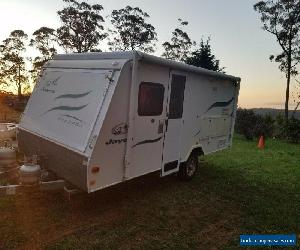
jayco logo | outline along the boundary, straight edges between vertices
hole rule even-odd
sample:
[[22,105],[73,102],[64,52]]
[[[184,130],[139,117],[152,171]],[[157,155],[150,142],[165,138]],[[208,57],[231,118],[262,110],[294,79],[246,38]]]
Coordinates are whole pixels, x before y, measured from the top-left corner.
[[117,140],[111,139],[105,143],[106,145],[117,144],[126,143],[127,142],[127,138],[122,138],[124,139],[115,139]]
[[126,123],[121,123],[112,128],[112,134],[117,135],[127,134],[128,130],[128,127]]

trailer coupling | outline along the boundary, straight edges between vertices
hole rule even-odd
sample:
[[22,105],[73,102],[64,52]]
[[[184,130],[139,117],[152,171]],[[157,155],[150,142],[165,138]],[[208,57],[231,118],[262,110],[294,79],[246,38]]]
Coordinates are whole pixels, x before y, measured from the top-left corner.
[[[4,171],[0,169],[0,183],[3,185],[0,185],[0,196],[21,194],[25,192],[48,191],[63,191],[69,200],[71,196],[80,192],[78,189],[69,187],[70,185],[64,180],[60,179],[56,179],[50,178],[52,180],[49,180],[49,172],[45,170],[41,170],[39,165],[35,164],[25,164],[21,166],[12,166],[4,170]],[[6,182],[6,186],[2,184]]]

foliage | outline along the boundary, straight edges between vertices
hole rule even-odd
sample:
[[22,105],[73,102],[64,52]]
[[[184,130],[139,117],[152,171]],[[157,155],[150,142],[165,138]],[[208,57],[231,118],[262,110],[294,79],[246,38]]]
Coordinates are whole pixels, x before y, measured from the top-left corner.
[[17,88],[19,99],[22,95],[22,92],[28,88],[29,88],[28,73],[26,69],[25,60],[26,42],[28,38],[27,34],[22,30],[15,30],[10,33],[9,37],[4,40],[0,46],[1,76],[2,81],[8,86],[13,86]]
[[138,50],[146,52],[154,52],[155,48],[155,43],[157,40],[157,35],[154,28],[151,24],[145,21],[149,18],[148,13],[142,11],[140,8],[136,7],[126,6],[127,7],[117,10],[113,10],[111,16],[111,22],[115,30],[110,30],[111,35],[110,39],[108,43],[110,50],[115,51],[119,50],[123,51],[134,50]]
[[30,46],[34,47],[35,48],[39,51],[40,55],[35,57],[32,61],[33,67],[31,71],[32,75],[32,79],[35,81],[44,64],[49,60],[52,59],[55,54],[57,54],[56,43],[56,39],[57,37],[54,29],[46,27],[41,27],[33,33],[33,37],[30,42]]
[[254,136],[257,137],[261,136],[262,135],[265,137],[269,137],[269,138],[273,136],[275,128],[274,119],[269,115],[262,116],[257,114],[256,115],[256,122],[254,128]]
[[261,14],[261,20],[263,24],[263,29],[272,34],[276,37],[277,41],[281,48],[281,52],[279,54],[270,56],[270,61],[275,60],[274,61],[279,63],[279,69],[285,73],[287,81],[286,84],[285,116],[286,120],[288,119],[288,110],[290,90],[290,84],[291,76],[298,74],[296,67],[300,60],[300,0],[266,0],[258,2],[254,5],[254,9]]
[[164,42],[162,45],[164,49],[162,56],[168,59],[184,62],[185,62],[190,55],[191,53],[192,46],[194,46],[195,42],[191,40],[191,39],[187,33],[182,29],[189,24],[188,23],[188,22],[181,19],[178,19],[179,23],[179,26],[172,32],[172,36],[171,41]]
[[274,119],[269,115],[262,116],[262,115],[255,114],[253,110],[242,109],[238,109],[236,118],[235,127],[235,131],[240,134],[246,137],[246,139],[250,140],[263,134],[266,137],[274,137],[279,138],[288,142],[295,143],[300,143],[300,120],[296,119],[293,117],[286,121],[283,115],[279,115]]
[[209,38],[205,41],[202,39],[197,49],[191,52],[191,55],[186,59],[186,63],[197,67],[201,67],[207,69],[224,73],[224,68],[221,68],[219,64],[219,60],[217,60],[213,54],[212,54],[210,42],[210,38]]
[[258,137],[262,135],[266,137],[272,137],[274,133],[275,126],[274,125],[274,121],[270,115],[263,116],[256,114],[255,114],[253,110],[243,109],[238,108],[237,113],[235,125],[235,129],[237,133],[244,135],[246,139],[251,140],[255,137]]
[[100,13],[103,9],[102,5],[98,4],[90,5],[85,2],[79,2],[75,0],[62,0],[69,5],[58,12],[62,26],[57,29],[57,35],[59,44],[64,48],[66,52],[77,52],[79,53],[92,51],[99,50],[97,47],[100,41],[104,39],[107,35],[104,31],[102,24],[104,20]]
[[294,79],[296,83],[294,90],[292,93],[293,97],[293,101],[295,105],[295,107],[292,114],[292,117],[294,117],[300,105],[300,81],[296,79]]
[[285,121],[281,124],[280,128],[280,132],[279,136],[283,139],[289,141],[287,142],[296,143],[300,143],[300,120],[298,120],[292,117],[292,118],[287,121]]
[[253,111],[254,110],[240,109],[240,107],[237,111],[236,119],[235,124],[235,131],[240,134],[244,135],[246,139],[251,140],[253,139],[254,135],[254,127],[257,121],[257,117]]

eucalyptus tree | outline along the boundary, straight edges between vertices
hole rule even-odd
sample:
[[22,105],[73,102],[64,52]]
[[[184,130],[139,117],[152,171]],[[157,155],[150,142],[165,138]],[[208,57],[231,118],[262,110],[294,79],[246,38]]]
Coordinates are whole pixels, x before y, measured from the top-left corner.
[[137,7],[125,6],[127,7],[117,10],[113,10],[111,14],[111,22],[113,29],[109,31],[111,36],[108,43],[110,50],[115,51],[119,50],[123,51],[134,50],[139,50],[145,52],[151,53],[155,51],[155,43],[157,40],[157,34],[153,25],[152,25],[146,20],[150,17],[148,13],[143,11]]
[[103,6],[99,4],[89,4],[85,2],[81,2],[74,0],[62,0],[68,5],[61,10],[57,12],[59,16],[61,22],[61,26],[57,30],[57,38],[59,45],[63,47],[66,52],[75,52],[79,53],[93,51],[100,51],[98,46],[101,41],[107,37],[106,33],[103,26],[104,20],[101,14],[102,9],[103,11]]
[[31,72],[33,81],[35,81],[44,64],[49,60],[53,58],[56,53],[57,55],[57,46],[58,48],[56,30],[51,28],[45,27],[41,27],[33,33],[33,37],[30,41],[30,46],[38,50],[39,54],[39,55],[33,58],[32,61],[32,68]]
[[0,45],[0,65],[1,69],[0,72],[1,82],[10,88],[16,88],[19,98],[21,98],[23,90],[29,86],[28,72],[26,68],[26,59],[25,55],[26,49],[26,44],[28,39],[28,35],[22,30],[15,30],[10,33],[9,37],[2,41]]
[[278,54],[270,56],[270,60],[279,63],[279,69],[285,74],[286,78],[285,105],[285,119],[288,120],[289,103],[290,95],[290,89],[291,77],[298,75],[297,66],[300,60],[300,0],[266,0],[264,1],[260,1],[254,5],[254,9],[260,13],[261,20],[263,24],[263,29],[273,35],[276,39],[281,49],[281,50]]
[[195,42],[191,40],[190,36],[188,35],[186,31],[184,31],[184,27],[188,25],[188,22],[178,18],[179,24],[172,33],[172,37],[170,41],[167,41],[162,44],[164,51],[162,55],[164,57],[168,59],[185,62],[189,56],[190,56],[192,47],[195,45]]

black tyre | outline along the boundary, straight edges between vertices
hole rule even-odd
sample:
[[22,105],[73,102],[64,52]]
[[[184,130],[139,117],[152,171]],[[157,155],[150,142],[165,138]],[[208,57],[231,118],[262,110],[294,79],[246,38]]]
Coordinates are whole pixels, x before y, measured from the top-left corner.
[[188,181],[192,179],[195,175],[197,171],[198,167],[198,155],[194,153],[192,154],[191,154],[187,161],[181,164],[179,169],[178,176],[181,180]]

